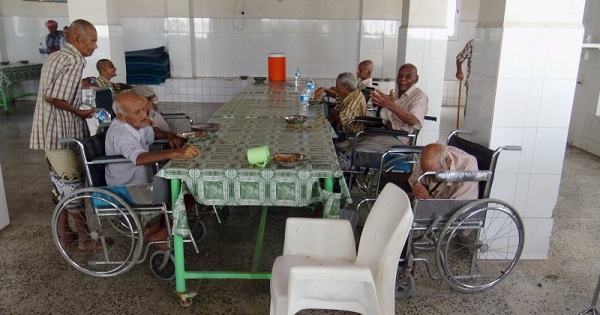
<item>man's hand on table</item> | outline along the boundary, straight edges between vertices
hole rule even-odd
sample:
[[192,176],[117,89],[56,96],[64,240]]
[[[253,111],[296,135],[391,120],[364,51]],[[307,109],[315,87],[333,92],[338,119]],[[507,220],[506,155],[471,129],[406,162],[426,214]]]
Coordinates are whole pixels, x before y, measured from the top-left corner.
[[173,149],[173,157],[171,158],[177,158],[190,159],[194,158],[200,154],[200,150],[196,147],[192,145],[186,145],[182,147],[177,149]]

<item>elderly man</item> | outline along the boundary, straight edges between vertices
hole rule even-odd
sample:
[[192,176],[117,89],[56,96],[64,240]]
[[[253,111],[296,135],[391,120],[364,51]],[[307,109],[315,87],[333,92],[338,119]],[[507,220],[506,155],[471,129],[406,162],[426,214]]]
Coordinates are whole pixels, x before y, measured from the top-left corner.
[[[357,87],[357,80],[352,73],[346,72],[338,75],[336,82],[336,89],[339,102],[336,103],[336,107],[330,113],[329,119],[334,129],[338,130],[345,129],[352,120],[359,116],[366,116],[366,102],[361,92]],[[349,127],[351,132],[356,133],[364,129],[363,124],[355,124]]]
[[46,42],[45,40],[46,48],[43,53],[50,54],[61,49],[61,42],[64,42],[64,38],[65,34],[61,31],[58,31],[58,23],[53,20],[48,20],[45,24],[49,32],[46,36]]
[[[189,145],[183,146],[184,139],[177,137],[174,133],[152,128],[146,109],[147,99],[134,93],[125,92],[116,96],[113,108],[117,119],[112,122],[107,132],[105,145],[106,155],[122,155],[132,163],[107,164],[105,176],[108,185],[126,185],[151,183],[153,177],[151,164],[175,158],[183,158],[188,159],[196,157],[200,152],[197,147]],[[162,139],[169,139],[169,143],[172,149],[153,152],[149,152],[149,146],[153,143],[155,138]]]
[[[415,85],[418,81],[419,77],[415,66],[411,64],[403,64],[398,71],[396,82],[398,91],[396,95],[392,89],[388,95],[377,89],[371,93],[372,103],[382,108],[380,115],[387,129],[402,130],[410,133],[415,129],[421,129],[424,121],[424,117],[428,109],[428,99],[425,93]],[[372,140],[382,144],[382,149],[386,150],[392,145],[408,144],[408,137],[399,137],[397,141],[393,140],[388,136],[381,136],[376,140]]]
[[113,97],[120,93],[123,90],[132,88],[132,86],[125,83],[114,83],[109,80],[116,76],[116,69],[114,65],[110,60],[106,59],[101,59],[96,63],[96,67],[100,75],[97,78],[97,82],[99,87],[106,87],[110,88],[113,94]]
[[[357,82],[357,87],[359,91],[365,88],[373,86],[371,75],[373,70],[374,65],[371,60],[365,60],[360,62],[358,66],[357,76],[360,81]],[[315,98],[320,99],[324,93],[329,96],[333,97],[337,97],[337,87],[332,87],[328,89],[324,88],[325,87],[321,87],[315,91]]]
[[158,106],[158,97],[152,88],[146,85],[137,85],[132,88],[131,92],[144,97],[148,100],[147,105],[148,117],[151,121],[151,123],[155,129],[159,129],[165,131],[171,131],[170,127],[164,118]]
[[436,143],[425,146],[422,152],[420,162],[415,167],[409,179],[409,183],[412,189],[413,195],[419,199],[465,199],[469,200],[478,198],[478,189],[479,185],[477,181],[443,182],[437,182],[434,177],[427,176],[424,180],[424,184],[417,183],[419,176],[426,172],[432,171],[434,172],[448,170],[477,171],[478,167],[476,158],[457,148]]
[[[158,200],[155,196],[168,192],[167,179],[154,178],[151,165],[158,162],[176,158],[190,159],[199,155],[200,151],[197,147],[189,145],[182,146],[184,139],[176,137],[174,133],[152,128],[151,123],[147,115],[147,99],[134,93],[125,92],[118,95],[115,99],[113,107],[117,119],[112,122],[106,134],[105,147],[106,155],[123,155],[131,163],[123,163],[107,164],[105,171],[105,177],[107,184],[111,186],[134,185],[153,183],[153,199]],[[156,224],[144,229],[144,239],[148,241],[160,241],[166,239],[168,231],[164,225]],[[172,149],[153,152],[148,151],[155,138],[164,139],[169,139],[169,143]],[[158,244],[159,249],[166,249],[165,244]]]
[[[76,151],[62,146],[57,142],[62,138],[84,139],[90,135],[84,118],[91,118],[95,109],[81,110],[77,108],[81,105],[81,97],[82,71],[86,64],[85,57],[91,56],[97,47],[97,33],[95,27],[86,20],[75,20],[70,26],[67,46],[47,58],[42,67],[38,94],[34,113],[30,143],[30,149],[44,150],[50,169],[50,175],[53,185],[53,200],[56,204],[63,195],[67,194],[83,185],[82,169]],[[59,237],[64,244],[77,239],[69,227],[67,213],[63,211],[65,215],[59,219]],[[97,245],[92,240],[79,238],[78,245],[80,249],[88,249],[93,248]],[[82,213],[72,211],[75,222],[84,222]],[[83,231],[86,227],[82,225],[77,229]]]

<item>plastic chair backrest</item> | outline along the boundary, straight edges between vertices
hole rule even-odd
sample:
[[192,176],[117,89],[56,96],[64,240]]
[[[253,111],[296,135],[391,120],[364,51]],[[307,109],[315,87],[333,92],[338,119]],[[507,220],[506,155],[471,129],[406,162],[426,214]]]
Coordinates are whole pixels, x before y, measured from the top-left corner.
[[[478,169],[481,170],[488,170],[494,173],[494,170],[490,169],[491,164],[494,153],[494,151],[481,145],[459,137],[456,135],[452,135],[449,139],[447,143],[449,145],[460,149],[473,156],[477,159]],[[479,197],[480,199],[484,197],[485,186],[489,183],[486,181],[480,181],[479,184]]]
[[105,173],[105,164],[87,164],[96,158],[101,156],[105,156],[105,140],[106,134],[104,131],[103,133],[99,133],[87,139],[81,140],[83,146],[84,152],[82,152],[82,158],[85,162],[85,166],[88,178],[91,182],[87,183],[92,187],[97,187],[106,186]]
[[356,264],[367,266],[371,269],[376,286],[381,314],[394,314],[394,291],[396,273],[399,258],[411,228],[413,219],[413,214],[409,200],[405,192],[396,185],[388,183],[379,195],[366,220],[360,240]]

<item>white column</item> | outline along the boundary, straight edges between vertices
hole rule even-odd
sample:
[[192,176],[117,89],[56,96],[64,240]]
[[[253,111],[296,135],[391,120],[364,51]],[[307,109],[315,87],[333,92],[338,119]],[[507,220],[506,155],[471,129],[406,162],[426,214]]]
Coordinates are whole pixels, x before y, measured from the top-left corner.
[[0,164],[0,230],[7,226],[10,222],[9,217],[7,204],[6,197],[5,189],[3,181],[2,170]]
[[479,22],[476,30],[468,99],[468,109],[463,127],[477,131],[472,138],[477,142],[495,148],[504,145],[521,145],[524,149],[519,152],[502,151],[491,196],[506,201],[514,205],[525,221],[526,241],[522,259],[546,259],[553,222],[552,213],[557,200],[580,54],[583,29],[581,23],[583,15],[584,1],[578,0],[481,0]]
[[169,54],[170,60],[171,78],[194,78],[193,64],[194,66],[193,58],[195,54],[195,49],[193,44],[194,38],[194,23],[190,11],[190,0],[171,0],[165,2],[167,11],[167,35],[168,45],[167,50]]
[[68,2],[68,9],[70,22],[79,19],[84,19],[95,25],[98,35],[98,48],[91,57],[87,57],[87,65],[82,76],[97,76],[96,62],[101,59],[110,59],[117,69],[117,76],[111,80],[114,82],[126,82],[126,73],[122,25],[120,22],[120,17],[117,0],[79,0]]
[[[402,64],[411,63],[417,67],[420,81],[416,84],[427,94],[429,101],[428,115],[440,118],[441,112],[448,33],[447,17],[450,9],[454,15],[454,9],[449,2],[455,0],[404,0],[402,11],[402,22],[399,32],[396,71]],[[439,135],[439,122],[426,122],[418,138],[418,144],[422,145],[438,141]]]

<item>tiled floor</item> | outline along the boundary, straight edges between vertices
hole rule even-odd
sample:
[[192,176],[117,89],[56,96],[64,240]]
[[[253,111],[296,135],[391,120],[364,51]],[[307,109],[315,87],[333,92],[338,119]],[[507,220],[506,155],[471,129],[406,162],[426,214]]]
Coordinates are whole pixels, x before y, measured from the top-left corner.
[[[186,282],[189,289],[199,291],[190,308],[181,308],[174,293],[174,283],[160,281],[153,276],[145,261],[126,273],[114,278],[98,278],[87,276],[68,265],[58,252],[52,241],[50,221],[54,207],[49,196],[50,183],[43,152],[28,149],[33,107],[32,102],[18,102],[9,116],[0,115],[0,157],[7,194],[11,225],[0,231],[0,314],[269,314],[269,282],[264,280],[193,280]],[[600,216],[597,194],[600,175],[600,158],[576,149],[568,149],[566,156],[559,198],[554,213],[555,221],[548,261],[521,261],[515,273],[492,290],[477,294],[464,294],[453,291],[440,280],[432,280],[426,275],[424,266],[418,265],[415,296],[397,302],[396,314],[576,314],[589,306],[600,269],[600,253],[598,228]],[[226,223],[218,225],[212,215],[205,218],[211,232],[202,243],[200,255],[188,249],[186,264],[191,268],[204,268],[212,270],[234,268],[245,268],[249,266],[259,209],[254,207],[234,208]],[[276,208],[269,211],[264,257],[260,265],[262,270],[269,270],[275,256],[281,252],[281,239],[285,217],[289,215],[312,215],[305,209]],[[205,120],[219,106],[203,104],[192,108],[185,105],[162,106],[165,111],[176,110],[192,113],[195,121]],[[443,108],[442,129],[453,124],[454,108]],[[298,314],[348,314],[344,312],[302,311]]]

